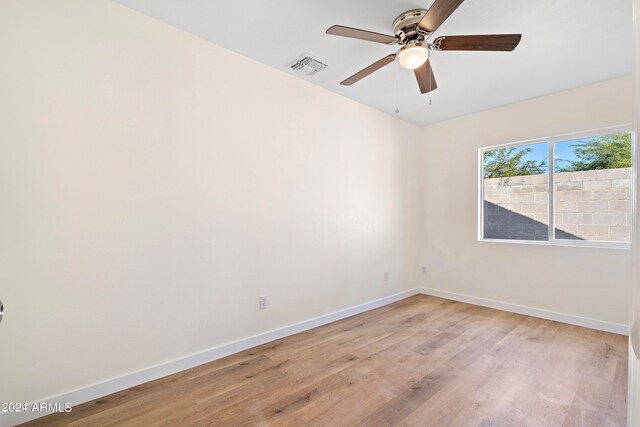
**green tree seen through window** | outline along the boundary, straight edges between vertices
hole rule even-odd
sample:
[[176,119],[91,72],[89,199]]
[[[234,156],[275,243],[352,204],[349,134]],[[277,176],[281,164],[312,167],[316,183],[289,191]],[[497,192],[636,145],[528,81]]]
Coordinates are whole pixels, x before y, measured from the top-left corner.
[[591,138],[580,142],[571,146],[576,160],[557,159],[557,172],[568,172],[585,171],[601,169],[627,168],[632,166],[632,142],[630,133],[618,133]]
[[547,173],[546,160],[538,161],[530,159],[526,159],[526,156],[532,152],[531,148],[510,147],[484,152],[484,178],[496,178],[542,174]]

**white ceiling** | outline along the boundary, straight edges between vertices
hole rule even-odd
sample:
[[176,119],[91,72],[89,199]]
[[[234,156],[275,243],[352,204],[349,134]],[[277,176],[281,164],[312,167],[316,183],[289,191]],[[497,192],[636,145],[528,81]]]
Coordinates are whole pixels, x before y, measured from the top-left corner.
[[[433,52],[432,64],[439,88],[430,95],[421,95],[412,72],[395,63],[388,66],[350,87],[342,87],[339,82],[373,62],[395,51],[397,47],[327,35],[324,30],[337,23],[392,35],[391,24],[397,15],[408,9],[431,6],[432,0],[249,0],[241,1],[189,0],[116,0],[121,3],[239,53],[417,125],[423,125],[631,73],[632,25],[631,0],[466,0],[440,28],[435,35],[510,33],[523,33],[523,40],[514,52]],[[290,71],[286,67],[303,53],[308,53],[328,63],[330,67],[310,78]],[[396,114],[396,80],[400,113]]]

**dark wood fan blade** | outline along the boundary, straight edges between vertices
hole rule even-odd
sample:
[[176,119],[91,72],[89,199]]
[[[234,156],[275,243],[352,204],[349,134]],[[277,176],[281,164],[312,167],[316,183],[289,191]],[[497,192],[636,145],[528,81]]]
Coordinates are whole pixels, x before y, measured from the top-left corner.
[[454,50],[477,51],[513,51],[518,45],[522,37],[522,34],[503,34],[499,35],[475,35],[453,36],[442,36],[434,40],[433,47],[437,50],[447,51]]
[[414,69],[414,73],[416,77],[421,93],[424,94],[434,90],[438,87],[437,86],[431,65],[428,59],[423,65],[416,69]]
[[442,24],[460,5],[465,0],[436,0],[419,23],[419,28],[424,31],[431,33],[435,32]]
[[353,75],[347,79],[341,82],[341,85],[348,86],[352,85],[360,80],[394,61],[396,57],[396,54],[392,54],[387,56],[367,67]]
[[326,34],[352,38],[386,44],[392,45],[398,42],[396,37],[370,31],[348,27],[338,25],[334,25],[327,30]]

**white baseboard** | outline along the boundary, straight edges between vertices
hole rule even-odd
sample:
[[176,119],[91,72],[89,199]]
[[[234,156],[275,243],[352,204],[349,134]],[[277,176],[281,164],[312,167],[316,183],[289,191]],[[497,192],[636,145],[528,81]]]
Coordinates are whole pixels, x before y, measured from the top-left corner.
[[[413,289],[372,301],[273,330],[219,346],[178,359],[174,360],[75,390],[41,400],[37,402],[59,403],[63,406],[67,402],[74,406],[87,402],[154,380],[186,370],[257,346],[301,332],[393,303],[419,293],[418,289]],[[6,413],[0,414],[0,427],[9,427],[47,415],[50,412],[22,412],[20,413]],[[30,402],[29,407],[34,404]]]
[[418,289],[419,293],[447,299],[491,308],[560,322],[628,336],[630,331],[629,325],[614,323],[557,312],[499,301],[434,289],[422,287]]
[[[40,400],[39,402],[59,403],[63,406],[67,402],[74,406],[151,381],[189,369],[227,356],[260,345],[320,326],[390,304],[417,294],[423,294],[506,311],[624,335],[629,335],[629,326],[519,305],[423,287],[406,291],[297,323],[239,340],[181,358],[170,361],[62,394]],[[26,412],[20,413],[0,414],[0,427],[9,427],[47,415],[47,412]]]

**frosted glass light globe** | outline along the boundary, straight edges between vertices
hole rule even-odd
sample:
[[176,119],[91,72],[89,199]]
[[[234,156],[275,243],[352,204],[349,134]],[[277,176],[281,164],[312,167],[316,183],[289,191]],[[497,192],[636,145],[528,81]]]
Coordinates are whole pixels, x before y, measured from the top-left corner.
[[429,59],[429,49],[421,42],[412,41],[398,50],[398,58],[401,65],[405,68],[413,70],[423,65]]

